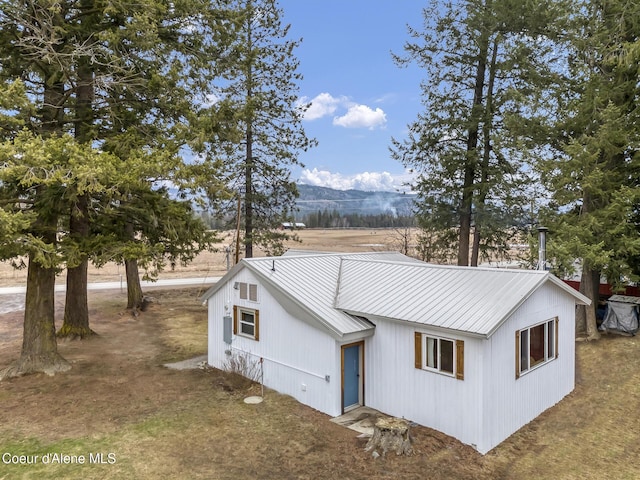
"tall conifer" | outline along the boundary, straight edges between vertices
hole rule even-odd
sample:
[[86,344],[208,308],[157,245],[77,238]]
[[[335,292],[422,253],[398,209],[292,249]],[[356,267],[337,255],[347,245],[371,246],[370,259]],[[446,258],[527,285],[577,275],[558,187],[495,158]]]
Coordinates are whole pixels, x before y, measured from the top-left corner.
[[[280,253],[286,233],[275,230],[283,220],[288,221],[295,206],[296,188],[290,177],[290,166],[299,165],[297,154],[313,146],[316,142],[306,137],[301,122],[305,107],[298,103],[298,83],[302,78],[298,70],[299,63],[293,52],[300,42],[288,39],[289,26],[281,25],[282,12],[276,0],[238,0],[232,3],[238,16],[238,39],[229,51],[231,62],[225,65],[224,82],[220,83],[218,95],[222,102],[232,106],[240,135],[236,142],[226,142],[224,161],[227,183],[241,200],[245,257],[253,257],[253,246],[260,246],[270,253]],[[227,212],[236,210],[236,201],[227,203]]]

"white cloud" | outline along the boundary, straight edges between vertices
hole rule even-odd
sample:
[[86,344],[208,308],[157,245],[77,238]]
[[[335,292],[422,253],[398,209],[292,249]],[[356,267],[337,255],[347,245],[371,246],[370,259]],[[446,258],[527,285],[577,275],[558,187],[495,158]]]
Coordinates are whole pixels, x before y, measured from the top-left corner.
[[358,104],[350,106],[346,114],[339,117],[334,117],[333,124],[347,128],[367,128],[372,130],[378,127],[384,127],[386,124],[386,115],[383,110],[379,108],[373,109],[365,105]]
[[306,111],[304,115],[305,120],[315,120],[326,116],[331,115],[335,112],[339,105],[344,104],[348,100],[344,97],[338,98],[334,97],[328,93],[321,93],[310,100],[306,97],[302,97],[299,103],[301,104],[312,103]]
[[333,118],[333,125],[348,128],[367,128],[371,130],[386,126],[386,113],[380,108],[373,109],[366,105],[355,103],[345,96],[335,97],[328,93],[324,92],[311,99],[304,97],[300,98],[298,105],[311,104],[304,114],[304,119],[309,121],[318,119],[332,115],[339,109],[347,112]]
[[319,170],[313,167],[313,170],[305,169],[303,170],[299,179],[300,183],[331,188],[339,190],[347,190],[351,189],[369,191],[409,191],[409,189],[405,184],[411,181],[415,176],[408,173],[396,175],[386,172],[365,172],[347,176],[337,173],[333,173],[326,170]]
[[393,191],[395,187],[394,177],[388,172],[364,172],[353,176],[353,188],[358,190],[377,191]]

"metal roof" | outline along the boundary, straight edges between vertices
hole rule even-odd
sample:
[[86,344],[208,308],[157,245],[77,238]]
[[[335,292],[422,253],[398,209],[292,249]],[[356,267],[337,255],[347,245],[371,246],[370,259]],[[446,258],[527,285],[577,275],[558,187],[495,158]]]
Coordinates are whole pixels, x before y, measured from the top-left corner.
[[242,268],[248,268],[272,291],[287,298],[313,319],[339,337],[352,333],[372,331],[374,326],[362,317],[375,316],[406,321],[488,337],[543,283],[550,281],[574,297],[577,303],[590,304],[588,299],[546,271],[458,267],[427,264],[395,252],[340,253],[295,251],[286,256],[243,259],[202,297],[208,299]]
[[335,307],[357,315],[372,315],[411,322],[488,337],[538,288],[544,283],[550,281],[574,297],[577,303],[586,304],[591,303],[588,299],[546,271],[478,268],[433,265],[422,263],[388,262],[384,261],[363,261],[345,258],[342,262]]
[[266,286],[284,295],[318,322],[340,337],[355,332],[373,331],[374,326],[364,319],[353,316],[334,308],[334,303],[339,276],[341,260],[345,258],[357,258],[368,261],[377,260],[402,261],[406,262],[414,260],[396,252],[338,253],[311,252],[306,254],[300,250],[286,256],[276,257],[259,257],[242,260],[215,285],[204,294],[203,298],[209,298],[241,268],[248,268],[264,282]]

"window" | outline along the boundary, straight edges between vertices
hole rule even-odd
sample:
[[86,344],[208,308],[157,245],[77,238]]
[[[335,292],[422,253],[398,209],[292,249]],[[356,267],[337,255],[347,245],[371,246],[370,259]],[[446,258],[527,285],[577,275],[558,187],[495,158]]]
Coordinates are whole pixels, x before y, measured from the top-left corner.
[[525,373],[535,368],[556,358],[558,354],[558,318],[552,319],[516,332],[516,378]]
[[258,292],[257,284],[250,284],[243,282],[238,283],[240,294],[240,299],[247,299],[254,302],[258,302],[258,296],[257,292]]
[[259,310],[248,309],[237,306],[234,306],[234,317],[233,332],[234,334],[254,339],[255,341],[259,340]]
[[460,340],[455,340],[428,335],[419,332],[415,332],[415,368],[434,371],[455,377],[461,380],[464,380],[464,341]]

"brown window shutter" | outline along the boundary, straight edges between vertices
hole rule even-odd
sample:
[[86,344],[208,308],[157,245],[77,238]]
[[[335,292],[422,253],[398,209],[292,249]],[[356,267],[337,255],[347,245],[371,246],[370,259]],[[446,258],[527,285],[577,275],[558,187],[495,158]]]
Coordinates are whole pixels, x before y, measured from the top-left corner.
[[255,309],[254,316],[254,337],[256,341],[259,341],[259,311]]
[[248,297],[247,290],[248,286],[247,283],[243,282],[242,282],[239,284],[240,296],[241,299],[247,299]]
[[464,380],[464,341],[460,340],[456,340],[456,378],[459,380]]
[[257,302],[258,298],[257,289],[257,284],[249,284],[249,300],[252,301]]
[[238,334],[238,318],[239,314],[238,310],[238,306],[234,305],[233,310],[233,334],[236,335]]
[[422,369],[422,334],[418,332],[414,332],[414,339],[415,361],[415,368]]
[[555,355],[556,359],[558,356],[559,336],[558,338],[559,328],[559,319],[557,316],[555,319]]
[[516,375],[516,379],[518,379],[520,375],[520,331],[516,331],[515,338],[515,359]]

